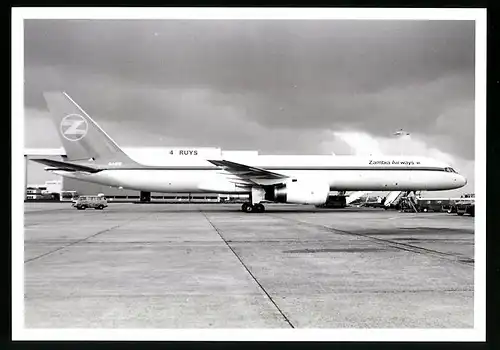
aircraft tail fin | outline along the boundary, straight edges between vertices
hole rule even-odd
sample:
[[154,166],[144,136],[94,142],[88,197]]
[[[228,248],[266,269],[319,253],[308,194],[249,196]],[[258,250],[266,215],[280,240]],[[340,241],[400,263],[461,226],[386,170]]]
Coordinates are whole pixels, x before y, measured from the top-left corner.
[[57,129],[64,148],[66,152],[68,161],[79,162],[104,166],[116,167],[136,165],[140,165],[123,152],[119,147],[75,101],[65,92],[45,92],[44,96],[53,120]]

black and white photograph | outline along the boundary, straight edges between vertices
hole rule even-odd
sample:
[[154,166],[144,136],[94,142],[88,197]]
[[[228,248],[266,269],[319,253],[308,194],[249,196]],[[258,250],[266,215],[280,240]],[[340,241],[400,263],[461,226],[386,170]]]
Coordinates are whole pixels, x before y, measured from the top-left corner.
[[13,189],[13,208],[19,209],[19,222],[13,226],[13,303],[19,305],[13,317],[14,335],[21,339],[138,339],[349,340],[374,340],[485,340],[485,48],[486,42],[485,9],[293,9],[228,9],[122,8],[114,9],[26,8],[13,11],[13,136]]

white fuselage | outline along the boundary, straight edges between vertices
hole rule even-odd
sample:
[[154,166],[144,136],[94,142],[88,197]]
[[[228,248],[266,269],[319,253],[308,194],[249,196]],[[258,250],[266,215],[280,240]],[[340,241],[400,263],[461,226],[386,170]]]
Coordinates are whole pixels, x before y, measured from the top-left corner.
[[[309,182],[325,182],[329,184],[330,190],[349,191],[366,190],[370,191],[421,190],[447,190],[459,188],[466,184],[466,179],[458,173],[444,169],[451,169],[445,164],[428,158],[406,157],[397,156],[369,157],[347,156],[274,156],[261,155],[245,159],[230,159],[233,161],[267,170]],[[153,166],[146,168],[124,168],[108,169],[92,174],[74,172],[56,171],[57,174],[90,182],[128,189],[153,192],[187,192],[248,193],[248,189],[238,188],[231,180],[232,176],[204,159],[194,159],[189,162],[170,162],[164,166]]]

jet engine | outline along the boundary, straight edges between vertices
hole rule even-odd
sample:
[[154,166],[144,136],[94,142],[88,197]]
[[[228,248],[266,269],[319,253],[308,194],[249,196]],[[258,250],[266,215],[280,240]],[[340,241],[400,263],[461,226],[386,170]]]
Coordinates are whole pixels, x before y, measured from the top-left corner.
[[282,203],[305,204],[324,204],[327,200],[330,189],[329,183],[311,180],[309,181],[300,182],[296,180],[292,180],[284,184],[281,184],[265,187],[265,200],[275,202]]

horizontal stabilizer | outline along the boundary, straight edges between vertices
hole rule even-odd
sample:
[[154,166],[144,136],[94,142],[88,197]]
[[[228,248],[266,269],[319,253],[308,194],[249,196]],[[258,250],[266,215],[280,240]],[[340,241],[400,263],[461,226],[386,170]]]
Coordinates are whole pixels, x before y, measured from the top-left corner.
[[59,170],[77,171],[93,173],[99,172],[101,170],[92,167],[66,162],[58,161],[50,159],[29,159],[31,160],[48,166],[51,167],[57,168]]

